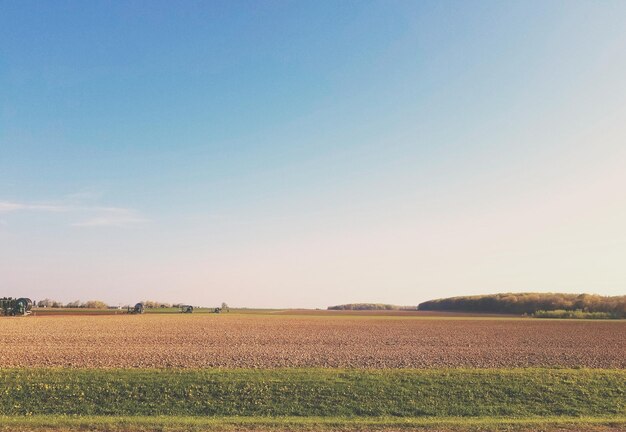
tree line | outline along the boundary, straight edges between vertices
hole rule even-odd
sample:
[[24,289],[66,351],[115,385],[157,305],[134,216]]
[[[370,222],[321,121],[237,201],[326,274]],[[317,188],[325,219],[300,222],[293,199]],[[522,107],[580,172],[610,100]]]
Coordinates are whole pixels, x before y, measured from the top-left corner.
[[[54,300],[45,298],[47,299],[36,302],[37,307],[46,308],[78,308],[101,309],[105,309],[109,307],[109,305],[103,301],[97,300],[92,300],[81,302],[80,300],[64,303]],[[179,307],[183,304],[173,304],[149,300],[141,301],[145,308],[166,308]],[[130,305],[125,305],[124,309]]]
[[105,309],[109,307],[105,302],[98,300],[91,300],[83,302],[79,300],[74,301],[66,303],[64,303],[54,300],[45,298],[47,299],[38,301],[35,303],[37,307],[46,308],[80,308],[101,309]]
[[540,311],[580,311],[592,313],[599,312],[610,314],[615,317],[626,317],[626,296],[604,296],[588,294],[540,293],[508,293],[504,294],[498,294],[456,297],[433,300],[418,304],[418,310],[431,311],[449,311],[521,314],[535,314]]
[[353,303],[349,304],[345,304],[332,306],[328,306],[327,310],[416,310],[416,306],[400,306],[388,304],[370,303]]
[[[100,309],[105,309],[110,308],[108,304],[99,300],[92,300],[81,302],[80,300],[64,303],[47,298],[42,300],[35,302],[36,306],[42,308],[77,308]],[[183,306],[183,303],[169,303],[150,300],[145,300],[141,302],[144,306],[144,308],[150,309],[161,308],[179,308]],[[223,302],[220,309],[225,312],[229,312],[229,306],[224,302]],[[121,308],[126,308],[130,305],[125,305]]]

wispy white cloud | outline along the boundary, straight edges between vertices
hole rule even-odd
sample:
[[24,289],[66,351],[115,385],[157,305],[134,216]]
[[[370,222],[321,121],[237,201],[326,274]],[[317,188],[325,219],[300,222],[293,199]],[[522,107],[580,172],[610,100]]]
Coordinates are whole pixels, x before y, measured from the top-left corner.
[[116,227],[120,227],[138,224],[148,222],[148,220],[132,209],[114,208],[100,208],[100,214],[97,215],[81,222],[74,223],[71,225],[78,227],[105,227],[109,226]]
[[93,201],[97,200],[102,197],[103,193],[101,190],[90,188],[85,188],[76,192],[66,195],[65,198],[68,202],[78,202]]
[[59,212],[63,212],[70,211],[71,207],[65,205],[47,204],[39,203],[33,204],[16,202],[8,201],[0,201],[0,214],[13,212],[20,211],[36,211]]
[[149,221],[136,210],[128,208],[118,207],[96,206],[82,205],[59,203],[32,203],[9,201],[0,201],[0,214],[4,214],[24,212],[70,213],[75,218],[82,218],[83,220],[70,223],[71,226],[84,227],[95,227],[114,226],[118,227],[132,225]]
[[0,201],[0,214],[2,213],[6,213],[18,210],[23,209],[22,205],[17,203],[7,202]]

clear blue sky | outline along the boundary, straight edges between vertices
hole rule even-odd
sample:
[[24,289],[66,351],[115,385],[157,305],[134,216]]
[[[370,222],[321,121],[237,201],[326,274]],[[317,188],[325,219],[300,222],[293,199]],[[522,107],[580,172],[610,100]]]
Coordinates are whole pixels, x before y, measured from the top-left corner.
[[626,293],[626,84],[626,2],[617,1],[432,2],[420,1],[179,1],[0,1],[0,295],[102,300],[128,304],[146,298],[210,305],[321,307],[336,303],[366,301],[411,304],[441,296],[508,291],[557,291],[620,294]]

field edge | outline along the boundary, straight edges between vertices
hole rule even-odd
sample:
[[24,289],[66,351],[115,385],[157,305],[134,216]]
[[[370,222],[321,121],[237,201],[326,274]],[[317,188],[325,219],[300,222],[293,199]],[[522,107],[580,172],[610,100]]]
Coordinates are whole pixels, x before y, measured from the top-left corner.
[[0,431],[29,431],[34,430],[57,431],[80,431],[84,430],[114,432],[139,431],[168,431],[261,430],[275,431],[308,430],[347,430],[351,431],[376,430],[420,430],[457,431],[461,430],[490,431],[505,431],[547,430],[579,430],[583,427],[587,430],[597,430],[626,431],[626,416],[578,417],[559,416],[518,418],[478,417],[467,418],[457,417],[442,418],[348,417],[196,417],[170,416],[77,416],[38,415],[34,416],[0,416]]

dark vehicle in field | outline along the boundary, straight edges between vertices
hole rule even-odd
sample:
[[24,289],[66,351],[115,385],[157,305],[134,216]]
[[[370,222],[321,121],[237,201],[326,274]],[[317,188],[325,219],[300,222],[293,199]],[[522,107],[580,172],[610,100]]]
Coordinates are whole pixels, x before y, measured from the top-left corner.
[[33,303],[31,299],[27,298],[19,298],[5,297],[0,299],[0,313],[5,316],[25,316],[31,314],[32,310]]
[[133,307],[131,308],[130,306],[128,309],[128,313],[133,314],[143,314],[144,312],[144,307],[143,303],[138,303]]

